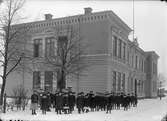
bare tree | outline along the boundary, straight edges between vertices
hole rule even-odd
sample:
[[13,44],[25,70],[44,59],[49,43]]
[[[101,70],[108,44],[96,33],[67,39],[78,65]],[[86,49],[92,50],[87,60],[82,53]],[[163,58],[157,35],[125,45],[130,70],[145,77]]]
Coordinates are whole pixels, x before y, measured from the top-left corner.
[[5,5],[5,8],[4,8],[0,17],[0,28],[1,26],[0,33],[0,38],[1,42],[0,47],[1,45],[0,53],[0,57],[1,57],[0,61],[1,65],[0,65],[3,70],[3,71],[2,75],[0,75],[2,79],[2,84],[0,101],[0,105],[4,104],[3,103],[3,97],[5,89],[6,84],[6,80],[9,74],[14,71],[17,66],[19,65],[22,60],[24,53],[24,51],[21,51],[24,49],[22,45],[24,45],[24,41],[25,42],[23,38],[24,38],[26,31],[27,31],[25,26],[14,27],[13,24],[16,24],[16,21],[20,20],[19,19],[18,15],[20,14],[18,13],[22,7],[25,1],[23,0],[6,0],[4,1],[3,1]]
[[[86,69],[87,66],[91,64],[87,62],[84,55],[84,51],[86,48],[86,44],[82,41],[83,39],[79,34],[77,31],[77,29],[71,25],[67,25],[65,29],[59,28],[58,27],[55,34],[58,35],[57,42],[57,49],[54,53],[49,55],[45,55],[46,57],[46,63],[57,73],[58,83],[58,89],[62,90],[63,89],[65,88],[66,84],[66,80],[67,76],[72,75],[70,76],[77,77],[78,75],[82,76],[81,72]],[[66,35],[60,35],[60,34],[63,29],[63,31],[65,30]]]
[[[161,73],[159,73],[158,76],[158,82],[159,88],[161,88],[165,87],[166,83],[166,81],[165,76]],[[161,84],[160,85],[160,83],[161,83]]]
[[157,83],[158,91],[158,95],[160,98],[161,100],[162,94],[162,90],[166,85],[166,81],[165,76],[161,73],[159,73],[158,76]]
[[28,95],[28,90],[24,88],[25,87],[21,84],[22,85],[17,85],[17,86],[13,88],[13,92],[12,96],[14,99],[14,103],[17,107],[17,110],[22,108],[24,111],[25,109],[26,104],[27,105],[28,97],[27,93]]

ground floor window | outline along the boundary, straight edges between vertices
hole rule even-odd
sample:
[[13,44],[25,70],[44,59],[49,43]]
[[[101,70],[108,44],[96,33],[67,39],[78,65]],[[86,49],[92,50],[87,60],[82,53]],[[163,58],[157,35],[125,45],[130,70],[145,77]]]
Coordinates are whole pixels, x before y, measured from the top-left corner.
[[113,90],[114,92],[118,92],[125,91],[125,81],[126,83],[125,73],[124,73],[113,71],[112,74],[113,72],[112,77],[113,75],[112,80],[113,78],[112,82],[113,80],[112,84],[113,82]]
[[125,73],[123,73],[122,76],[122,90],[125,91]]
[[33,90],[38,89],[40,89],[41,81],[40,71],[34,71],[33,74]]
[[45,91],[52,91],[53,89],[53,72],[51,71],[45,71],[44,78],[44,87]]
[[113,71],[113,90],[115,93],[116,89],[116,73],[117,72]]

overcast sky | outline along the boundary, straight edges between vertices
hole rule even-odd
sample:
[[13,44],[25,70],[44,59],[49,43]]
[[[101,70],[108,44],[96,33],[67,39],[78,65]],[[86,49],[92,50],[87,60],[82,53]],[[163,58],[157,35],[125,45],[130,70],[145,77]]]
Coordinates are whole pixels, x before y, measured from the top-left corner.
[[[135,34],[138,39],[139,45],[140,47],[146,51],[150,51],[154,50],[160,56],[159,61],[158,68],[160,73],[163,73],[166,77],[167,73],[167,40],[167,3],[159,1],[135,1]],[[84,12],[83,8],[86,7],[91,7],[93,10],[93,12],[101,11],[110,10],[114,11],[128,26],[132,28],[133,22],[133,12],[132,1],[128,0],[124,1],[123,0],[118,1],[108,0],[104,1],[100,0],[96,1],[88,0],[73,0],[75,1],[69,0],[64,1],[56,0],[27,0],[26,4],[24,6],[22,13],[23,17],[24,16],[28,18],[23,22],[41,20],[45,19],[44,18],[44,14],[48,13],[52,14],[54,18],[58,18],[61,17],[74,15],[79,14],[83,14]]]

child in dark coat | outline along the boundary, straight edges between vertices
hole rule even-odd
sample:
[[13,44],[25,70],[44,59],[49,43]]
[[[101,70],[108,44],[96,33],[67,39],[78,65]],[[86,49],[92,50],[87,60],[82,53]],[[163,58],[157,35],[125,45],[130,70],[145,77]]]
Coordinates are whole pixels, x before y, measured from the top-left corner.
[[41,98],[41,106],[42,114],[46,114],[47,108],[48,110],[48,102],[47,95],[48,94],[44,93]]

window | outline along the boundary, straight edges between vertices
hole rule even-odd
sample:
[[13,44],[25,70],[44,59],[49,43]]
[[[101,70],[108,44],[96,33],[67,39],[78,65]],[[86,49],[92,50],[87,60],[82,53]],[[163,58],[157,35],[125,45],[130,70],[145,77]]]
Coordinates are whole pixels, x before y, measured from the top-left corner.
[[40,75],[40,71],[34,71],[33,74],[33,89],[40,89],[41,80]]
[[122,73],[118,72],[118,91],[121,91],[121,74]]
[[113,36],[113,55],[116,56],[117,56],[117,37],[115,36]]
[[91,15],[91,20],[93,20],[93,17]]
[[67,36],[59,36],[58,39],[58,52],[59,56],[63,56],[64,55],[66,50],[67,50],[67,45],[68,39],[67,41]]
[[120,59],[122,55],[121,50],[122,52],[122,41],[123,40],[119,39],[118,46],[118,56]]
[[41,56],[42,46],[42,40],[40,39],[35,39],[34,42],[34,46],[33,53],[34,51],[33,56],[36,57],[40,57]]
[[53,40],[56,40],[52,37],[48,37],[50,38],[46,38],[45,41],[45,57],[50,57],[55,55],[55,41]]
[[128,64],[129,64],[130,58],[130,54],[129,49],[127,53]]
[[45,71],[45,84],[44,82],[45,91],[52,91],[53,83],[53,72],[51,71]]
[[113,90],[115,93],[116,89],[116,73],[117,72],[113,71]]
[[155,63],[153,63],[153,74],[156,74],[157,72],[157,64]]
[[141,60],[141,70],[143,73],[143,60]]
[[127,59],[126,58],[126,43],[123,43],[123,60]]
[[136,56],[135,63],[135,67],[137,70],[138,66],[138,56]]
[[122,78],[122,90],[125,91],[125,73],[123,73]]
[[133,69],[134,65],[134,55],[130,56],[132,57],[132,62],[131,60],[132,67]]
[[130,85],[131,89],[131,93],[132,92],[134,91],[134,87],[133,78],[131,78],[131,87]]
[[147,66],[146,68],[147,64],[147,61],[145,59],[144,64],[144,71],[146,74],[147,70]]

